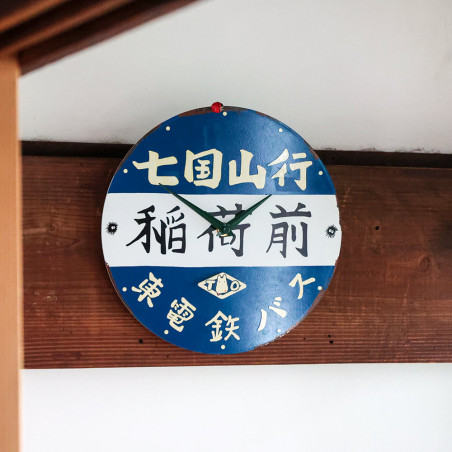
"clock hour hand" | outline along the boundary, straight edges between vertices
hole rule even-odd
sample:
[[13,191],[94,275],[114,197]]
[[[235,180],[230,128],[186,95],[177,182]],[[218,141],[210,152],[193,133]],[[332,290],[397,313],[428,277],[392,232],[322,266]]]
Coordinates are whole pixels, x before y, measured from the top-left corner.
[[203,218],[210,223],[213,227],[219,231],[219,233],[223,233],[223,229],[227,226],[222,222],[214,217],[214,216],[203,210],[198,207],[186,199],[174,192],[170,189],[164,185],[158,184],[161,186],[171,194],[194,211]]
[[244,220],[244,219],[252,213],[272,195],[270,194],[249,208],[244,211],[243,211],[238,214],[231,220],[227,223],[226,222],[226,226],[230,226],[231,230]]

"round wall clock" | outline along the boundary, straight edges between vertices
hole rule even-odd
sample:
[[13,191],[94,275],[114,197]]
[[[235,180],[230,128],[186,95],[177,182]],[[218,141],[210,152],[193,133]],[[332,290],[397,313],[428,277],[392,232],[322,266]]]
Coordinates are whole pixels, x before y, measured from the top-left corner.
[[203,353],[228,354],[249,351],[286,333],[305,317],[322,296],[331,280],[340,249],[341,231],[334,186],[323,164],[309,146],[298,134],[282,123],[258,112],[216,104],[211,107],[194,110],[172,118],[153,129],[132,148],[116,171],[106,197],[102,220],[102,244],[107,268],[117,292],[132,314],[150,331],[177,346]]

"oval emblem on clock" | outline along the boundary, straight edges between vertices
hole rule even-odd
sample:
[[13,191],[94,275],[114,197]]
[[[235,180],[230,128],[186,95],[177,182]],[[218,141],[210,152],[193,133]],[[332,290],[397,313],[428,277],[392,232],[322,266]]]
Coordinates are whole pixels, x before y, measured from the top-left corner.
[[153,129],[134,146],[117,169],[106,196],[102,219],[102,242],[105,261],[112,281],[120,297],[132,313],[146,328],[167,341],[184,348],[203,353],[228,354],[248,351],[273,340],[289,331],[309,313],[329,285],[340,250],[341,230],[334,186],[323,164],[302,137],[279,121],[254,111],[235,107],[197,109],[172,118]]

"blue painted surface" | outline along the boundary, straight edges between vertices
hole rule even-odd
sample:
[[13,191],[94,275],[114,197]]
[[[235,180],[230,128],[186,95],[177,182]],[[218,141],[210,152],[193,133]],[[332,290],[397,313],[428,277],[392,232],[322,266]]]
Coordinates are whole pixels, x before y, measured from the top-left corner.
[[[288,171],[284,188],[279,186],[276,179],[270,179],[282,165],[268,166],[268,163],[277,158],[286,147],[292,153],[307,153],[306,161],[312,161],[313,165],[308,169],[312,175],[303,194],[335,194],[334,186],[322,162],[314,157],[308,145],[301,136],[282,123],[273,119],[250,110],[228,111],[226,116],[213,112],[189,116],[177,116],[165,122],[137,143],[119,168],[109,188],[109,193],[146,193],[150,191],[146,170],[140,170],[140,175],[132,180],[122,170],[135,171],[132,161],[143,162],[148,161],[150,150],[158,153],[160,158],[176,156],[178,164],[159,168],[159,174],[178,177],[177,191],[181,194],[233,193],[260,194],[278,193],[300,194],[300,190],[293,180],[298,176],[297,172]],[[184,179],[185,154],[187,149],[195,153],[201,152],[213,148],[217,149],[224,154],[222,168],[223,176],[218,188],[198,187]],[[267,179],[264,189],[258,189],[251,183],[230,186],[228,182],[228,162],[235,159],[239,168],[241,148],[254,154],[251,164],[251,169],[254,173],[257,164],[267,169]],[[151,192],[166,193],[160,186],[153,186]],[[325,172],[322,177],[317,176],[319,171]],[[286,163],[297,162],[292,159]],[[170,127],[169,133],[165,127]],[[278,132],[281,127],[284,132]]]
[[[111,268],[112,277],[122,298],[134,315],[143,325],[162,338],[178,346],[199,352],[217,354],[230,354],[251,350],[280,336],[299,322],[305,316],[320,292],[317,287],[327,288],[334,270],[332,266],[314,266],[312,267],[237,267],[183,268],[159,267],[121,267]],[[211,295],[198,287],[197,283],[220,272],[225,272],[247,284],[247,289],[222,300]],[[210,342],[212,328],[204,325],[216,315],[219,310],[226,316],[238,317],[238,341],[232,336],[226,341]],[[170,327],[167,317],[171,302],[175,299],[179,300],[183,296],[196,307],[193,318],[184,325],[184,330],[179,332]],[[147,279],[150,271],[163,282],[162,294],[153,300],[153,307],[149,308],[146,301],[137,302],[139,294],[131,290],[131,284],[137,286],[136,281]],[[298,300],[299,286],[291,287],[289,283],[297,273],[301,273],[303,280],[314,277],[316,282],[305,285],[302,299]],[[275,297],[281,297],[280,306],[287,314],[283,319],[268,307],[274,306]],[[261,319],[261,309],[267,310],[267,320],[265,328],[261,331],[257,332]],[[127,288],[127,292],[122,292],[123,287]],[[220,345],[226,345],[223,350]]]
[[[220,354],[228,354],[249,351],[282,335],[302,320],[327,288],[334,271],[334,266],[266,267],[222,267],[220,261],[218,267],[120,267],[110,267],[111,276],[119,295],[137,319],[152,332],[175,345],[198,352]],[[312,154],[308,145],[299,135],[280,122],[251,110],[239,109],[229,110],[226,106],[227,116],[209,111],[199,114],[177,116],[163,123],[137,143],[119,167],[111,183],[108,193],[167,193],[160,186],[149,184],[147,170],[137,170],[132,163],[148,161],[148,151],[158,152],[160,158],[175,156],[178,164],[159,167],[158,175],[177,176],[180,184],[170,187],[179,194],[248,194],[335,195],[334,186],[322,162]],[[187,149],[197,153],[214,148],[223,153],[222,180],[216,189],[195,185],[184,178],[185,157]],[[287,173],[284,186],[279,186],[276,179],[270,179],[282,165],[268,166],[287,147],[291,156],[287,164],[293,163],[292,154],[306,153],[305,161],[312,161],[306,189],[302,192],[295,182],[299,171]],[[260,165],[267,170],[265,187],[259,190],[252,182],[229,186],[229,161],[235,160],[240,171],[241,149],[252,152],[251,173],[256,173],[256,165]],[[198,287],[198,283],[222,271],[246,284],[247,288],[227,298],[220,299]],[[196,308],[189,321],[184,322],[182,332],[171,327],[168,317],[172,302],[183,297]],[[151,308],[145,299],[138,301],[139,291],[131,289],[149,277],[149,271],[162,281],[161,294],[153,299]],[[212,325],[205,325],[220,312],[232,322],[232,326],[238,326],[227,339],[227,320],[221,322],[222,338],[213,342]],[[315,282],[305,285],[303,297],[298,300],[299,286],[291,287],[290,283],[298,272],[304,280],[315,277]],[[266,312],[266,325],[258,332],[264,311]]]

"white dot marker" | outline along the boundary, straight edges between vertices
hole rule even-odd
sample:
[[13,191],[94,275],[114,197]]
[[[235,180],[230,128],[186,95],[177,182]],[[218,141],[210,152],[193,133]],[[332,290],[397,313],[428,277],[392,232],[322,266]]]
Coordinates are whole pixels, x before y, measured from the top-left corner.
[[170,126],[166,126],[166,131],[170,131],[171,130]]
[[221,349],[225,350],[223,349],[225,349],[225,345],[223,345],[225,344],[221,345]]
[[324,288],[322,286],[318,286],[318,290],[320,291]]
[[123,287],[122,290],[124,292],[126,292],[127,291],[127,287]]
[[227,112],[225,110],[223,113],[223,116],[227,116]]
[[280,133],[284,131],[283,130],[282,128],[279,128],[279,131]]
[[277,333],[281,333],[282,330],[279,328],[278,330],[277,328]]
[[323,175],[323,171],[319,171],[318,173],[319,175]]
[[128,173],[128,169],[123,169],[124,174],[125,173]]
[[273,298],[277,301],[281,301],[282,299],[282,298],[278,296],[278,297]]
[[170,332],[167,330],[165,330],[164,333],[166,335]]

